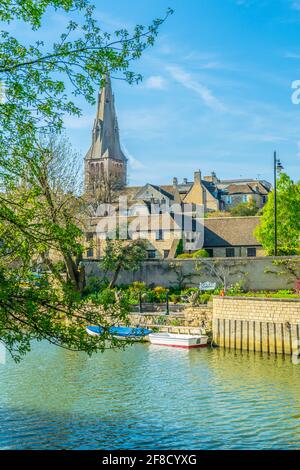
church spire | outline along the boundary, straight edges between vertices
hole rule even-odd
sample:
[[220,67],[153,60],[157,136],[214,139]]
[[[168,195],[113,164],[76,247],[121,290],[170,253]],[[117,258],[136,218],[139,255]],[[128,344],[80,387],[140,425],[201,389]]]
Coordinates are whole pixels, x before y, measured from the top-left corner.
[[126,185],[126,180],[127,160],[121,148],[120,144],[119,131],[110,78],[108,73],[105,78],[105,84],[101,89],[98,96],[98,100],[97,111],[92,133],[92,144],[85,158],[85,177],[86,187],[90,186],[92,177],[94,183],[101,184],[101,179],[112,179],[117,182],[120,187]]

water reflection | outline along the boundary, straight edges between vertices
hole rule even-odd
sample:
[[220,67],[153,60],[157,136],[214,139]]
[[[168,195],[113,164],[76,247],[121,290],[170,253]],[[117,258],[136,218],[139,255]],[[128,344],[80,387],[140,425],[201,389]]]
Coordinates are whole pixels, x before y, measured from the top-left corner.
[[10,360],[6,366],[0,366],[0,417],[2,425],[0,432],[0,447],[16,449],[61,448],[144,449],[187,449],[300,448],[300,366],[293,365],[290,358],[229,351],[218,349],[181,350],[138,344],[132,346],[123,351],[107,351],[89,358],[84,354],[73,353],[56,348],[45,343],[35,344],[32,351],[21,364],[15,364]]

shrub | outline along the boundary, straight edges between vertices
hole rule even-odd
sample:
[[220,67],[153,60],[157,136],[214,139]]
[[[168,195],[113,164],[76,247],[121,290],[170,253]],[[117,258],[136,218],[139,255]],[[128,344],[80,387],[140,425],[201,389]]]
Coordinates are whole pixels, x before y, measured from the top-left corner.
[[180,303],[181,299],[181,296],[178,294],[171,294],[169,297],[170,301],[174,303],[175,304]]
[[202,294],[201,294],[199,298],[200,304],[206,304],[210,301],[212,296],[211,293],[207,293],[209,292]]
[[180,259],[188,259],[201,258],[205,258],[209,257],[209,256],[208,252],[204,249],[200,249],[192,253],[184,253],[177,255],[177,258]]
[[228,293],[230,295],[239,295],[243,293],[244,291],[242,287],[242,283],[238,282],[233,285],[230,286],[226,293]]
[[156,296],[154,291],[153,290],[149,290],[144,294],[143,295],[143,301],[148,301],[146,302],[154,303],[156,300]]
[[135,291],[138,292],[145,292],[146,290],[146,284],[144,282],[136,281],[129,286],[129,290]]
[[235,207],[230,210],[231,217],[232,216],[254,216],[258,213],[259,208],[256,203],[256,201],[252,199],[251,201],[244,203],[242,202]]
[[200,290],[196,287],[192,287],[194,288],[188,288],[181,291],[181,295],[185,296],[186,295],[190,295],[192,293],[197,292]]
[[91,294],[95,294],[99,292],[108,286],[108,281],[101,279],[97,278],[99,277],[94,277],[90,276],[92,277],[88,277],[88,285],[84,288],[83,295],[86,296],[87,296]]
[[167,296],[168,289],[161,286],[158,286],[153,289],[153,290],[155,297],[155,298],[158,302],[162,302],[166,301],[166,294]]
[[208,252],[204,249],[199,249],[201,250],[198,250],[192,254],[192,258],[206,258],[210,257]]
[[178,243],[175,255],[175,257],[177,257],[183,253],[183,239],[180,239]]
[[104,288],[103,290],[97,293],[91,295],[90,298],[96,302],[97,303],[105,305],[109,305],[114,304],[116,299],[115,294],[115,290],[108,288]]

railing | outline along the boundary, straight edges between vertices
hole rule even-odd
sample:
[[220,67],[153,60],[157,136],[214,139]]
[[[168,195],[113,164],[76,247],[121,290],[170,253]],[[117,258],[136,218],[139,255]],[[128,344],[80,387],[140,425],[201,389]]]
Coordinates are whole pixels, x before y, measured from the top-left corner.
[[[166,302],[161,304],[162,306],[165,305],[165,309],[164,313],[165,315],[169,315],[170,314],[169,299],[169,294],[167,291],[166,296]],[[139,313],[143,313],[143,306],[142,295],[143,294],[139,293]],[[154,302],[151,303],[154,305]]]

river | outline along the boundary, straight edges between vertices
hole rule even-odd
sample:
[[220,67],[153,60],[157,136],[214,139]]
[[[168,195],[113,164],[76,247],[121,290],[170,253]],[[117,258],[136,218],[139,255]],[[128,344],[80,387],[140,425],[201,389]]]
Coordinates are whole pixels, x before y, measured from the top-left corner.
[[144,344],[136,344],[121,351],[107,351],[89,358],[83,353],[73,353],[42,342],[33,345],[32,351],[17,365],[9,357],[6,364],[0,366],[0,449],[219,449],[300,449],[300,365],[293,365],[290,357],[272,356],[215,349],[181,350]]

